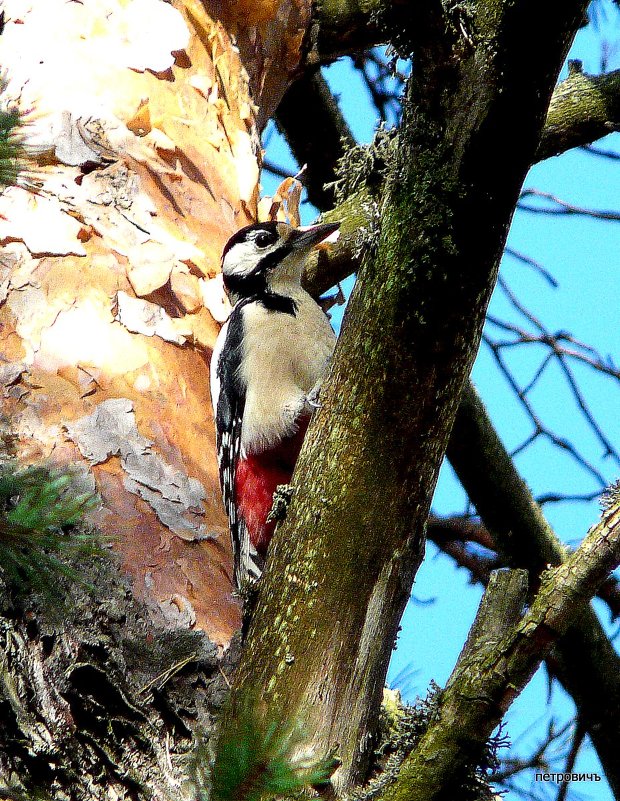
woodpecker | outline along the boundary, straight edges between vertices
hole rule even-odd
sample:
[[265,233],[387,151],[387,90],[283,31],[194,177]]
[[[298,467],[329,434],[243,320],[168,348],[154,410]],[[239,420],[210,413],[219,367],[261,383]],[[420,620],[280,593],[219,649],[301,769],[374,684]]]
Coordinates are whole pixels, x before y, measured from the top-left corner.
[[323,310],[301,286],[302,271],[312,250],[338,229],[339,223],[320,224],[306,229],[298,229],[280,222],[264,222],[241,228],[226,244],[222,257],[223,281],[234,309],[215,342],[211,363],[211,394],[215,417],[220,483],[230,526],[234,560],[234,583],[239,588],[247,581],[259,578],[276,522],[267,521],[277,485],[289,483],[317,397],[320,384],[333,352],[336,337]]

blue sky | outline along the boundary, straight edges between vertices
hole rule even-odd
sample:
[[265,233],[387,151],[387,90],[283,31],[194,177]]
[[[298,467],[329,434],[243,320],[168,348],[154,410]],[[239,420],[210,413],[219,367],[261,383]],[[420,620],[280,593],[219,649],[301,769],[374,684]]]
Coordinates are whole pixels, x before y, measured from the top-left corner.
[[[560,284],[554,289],[540,274],[506,255],[501,272],[515,294],[551,331],[565,330],[620,362],[620,341],[617,300],[620,296],[620,222],[605,222],[576,216],[552,217],[517,211],[507,245],[542,263]],[[425,694],[430,680],[445,684],[478,608],[481,590],[468,584],[468,575],[430,545],[402,623],[402,629],[388,678],[399,685],[408,699]],[[620,164],[579,151],[572,151],[533,167],[524,186],[551,193],[576,206],[620,211]],[[614,460],[602,458],[602,448],[582,418],[557,369],[549,370],[531,395],[537,412],[555,434],[575,442],[609,482],[620,476],[620,467]],[[560,724],[573,716],[572,700],[556,685],[547,707],[548,687],[545,672],[541,669],[510,710],[506,728],[519,754],[526,755],[543,738],[551,715]],[[563,452],[540,440],[517,457],[516,465],[536,495],[548,492],[581,493],[597,491],[597,482]],[[472,375],[507,449],[517,447],[531,432],[531,424],[483,345]],[[596,26],[590,26],[579,34],[569,57],[582,60],[585,72],[600,73],[600,53],[606,52],[608,70],[620,67],[620,52],[614,44],[620,40],[620,14],[605,0],[600,3]],[[346,60],[324,71],[359,142],[371,140],[376,121],[362,82]],[[616,447],[620,449],[620,388],[588,368],[574,369],[581,389],[601,427]],[[567,542],[577,542],[598,519],[598,502],[549,504],[544,511],[557,533]],[[443,466],[434,501],[434,511],[445,514],[464,511],[465,497],[448,464]],[[526,383],[540,362],[541,348],[517,349],[508,354],[511,370]],[[266,133],[267,158],[295,173],[296,166],[283,142],[272,129]],[[603,801],[613,798],[605,781],[574,784],[567,797]],[[492,300],[489,313],[527,327],[498,288]],[[576,770],[603,773],[593,750],[587,741],[581,750]],[[620,134],[614,134],[597,144],[620,153]],[[279,182],[264,174],[263,191],[268,195]],[[604,608],[599,605],[601,619],[611,633],[615,631]],[[307,203],[303,212],[308,223],[316,216]],[[505,796],[511,801],[520,797],[515,791]]]

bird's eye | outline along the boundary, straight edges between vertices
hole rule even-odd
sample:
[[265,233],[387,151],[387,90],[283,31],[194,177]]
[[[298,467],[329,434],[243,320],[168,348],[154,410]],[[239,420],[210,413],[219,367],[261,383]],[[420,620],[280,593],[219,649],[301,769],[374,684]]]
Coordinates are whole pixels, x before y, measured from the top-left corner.
[[273,243],[274,239],[272,234],[266,231],[262,231],[257,234],[254,240],[256,245],[261,248],[267,247]]

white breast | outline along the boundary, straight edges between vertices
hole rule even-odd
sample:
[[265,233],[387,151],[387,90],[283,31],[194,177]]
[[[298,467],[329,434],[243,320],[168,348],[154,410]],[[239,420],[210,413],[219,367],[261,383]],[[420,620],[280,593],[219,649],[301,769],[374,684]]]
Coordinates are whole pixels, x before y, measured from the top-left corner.
[[249,304],[243,308],[244,348],[240,374],[247,388],[242,431],[242,447],[246,453],[262,451],[276,444],[283,437],[295,433],[297,419],[302,412],[311,410],[306,397],[322,380],[335,344],[335,336],[324,313],[305,291],[299,288],[289,294],[298,304],[296,315],[270,311],[257,302]]

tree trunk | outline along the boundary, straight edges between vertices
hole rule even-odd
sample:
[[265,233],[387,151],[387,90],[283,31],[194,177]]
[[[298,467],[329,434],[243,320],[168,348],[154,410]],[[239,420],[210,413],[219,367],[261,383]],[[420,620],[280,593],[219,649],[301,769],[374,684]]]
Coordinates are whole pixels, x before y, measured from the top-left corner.
[[194,752],[194,732],[209,738],[214,726],[214,718],[226,694],[232,665],[238,657],[238,648],[229,649],[223,658],[204,632],[154,627],[147,608],[133,600],[128,582],[120,577],[117,565],[105,559],[96,559],[81,569],[86,579],[95,584],[95,594],[89,594],[83,587],[62,585],[67,595],[66,608],[51,611],[39,597],[13,601],[5,585],[0,583],[0,796],[32,798],[37,797],[76,801],[113,798],[170,801],[194,797],[191,762]]
[[218,274],[222,247],[234,230],[256,219],[261,151],[258,131],[274,110],[300,60],[300,44],[309,19],[309,0],[228,4],[225,17],[219,3],[194,0],[86,0],[82,2],[5,0],[1,58],[11,94],[29,114],[27,141],[40,166],[30,185],[10,188],[0,196],[0,334],[3,434],[8,434],[21,464],[49,460],[58,465],[79,465],[86,485],[97,489],[103,502],[92,518],[120,559],[79,567],[97,588],[93,598],[77,587],[62,620],[50,619],[43,602],[14,600],[12,590],[1,587],[0,620],[5,647],[0,666],[0,777],[31,792],[38,788],[55,798],[176,798],[190,791],[184,786],[194,727],[209,729],[226,687],[232,635],[240,625],[239,600],[232,596],[229,535],[219,489],[208,378],[210,349],[228,310]]
[[[391,166],[385,200],[375,216],[380,229],[377,254],[364,263],[351,299],[322,404],[310,428],[295,475],[296,494],[284,525],[277,531],[235,687],[238,695],[261,686],[275,714],[300,716],[317,751],[338,745],[343,764],[333,779],[340,792],[363,778],[371,755],[374,726],[394,637],[421,555],[425,520],[461,391],[477,350],[484,316],[519,189],[534,155],[558,71],[583,14],[585,2],[557,3],[535,15],[529,2],[479,2],[471,13],[459,6],[445,12],[437,5],[417,7],[407,34],[415,55],[395,161]],[[522,58],[522,41],[527,34],[531,45],[526,63]],[[498,141],[511,156],[499,156]]]
[[234,230],[256,218],[260,155],[259,126],[271,115],[299,59],[299,45],[309,13],[308,2],[232,4],[230,19],[219,17],[197,0],[168,5],[160,0],[89,0],[81,4],[55,0],[34,4],[10,0],[4,3],[3,66],[22,108],[33,107],[27,141],[37,148],[41,165],[36,192],[15,186],[0,198],[2,301],[3,414],[5,427],[17,437],[17,455],[22,462],[50,459],[59,464],[81,462],[90,482],[94,480],[104,502],[93,521],[114,540],[138,596],[146,600],[155,620],[164,625],[202,628],[222,647],[240,625],[238,602],[231,597],[229,537],[219,493],[208,377],[208,354],[228,309],[217,274],[222,247]]

